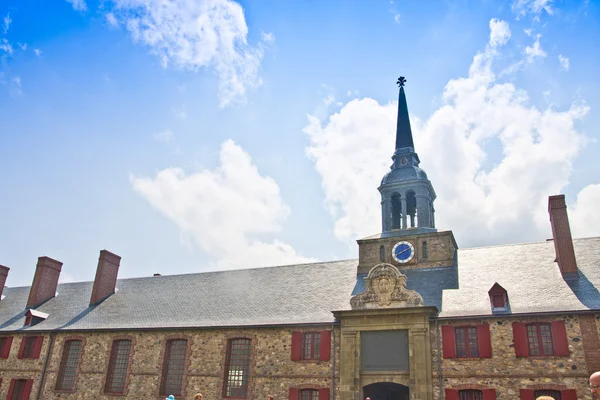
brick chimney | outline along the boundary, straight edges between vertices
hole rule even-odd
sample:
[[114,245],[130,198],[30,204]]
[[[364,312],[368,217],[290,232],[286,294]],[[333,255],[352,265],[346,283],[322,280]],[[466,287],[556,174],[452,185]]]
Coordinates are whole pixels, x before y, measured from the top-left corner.
[[111,295],[115,293],[115,290],[117,278],[121,257],[106,250],[101,250],[90,302],[90,305],[95,305],[102,301]]
[[567,212],[567,208],[565,200],[565,195],[560,195],[550,196],[548,208],[551,223],[556,254],[556,260],[563,276],[578,273],[577,265],[573,245],[569,222]]
[[8,273],[10,269],[8,267],[0,265],[0,301],[2,298],[3,290],[5,285]]
[[62,267],[62,262],[61,262],[45,256],[38,258],[38,261],[32,285],[30,289],[29,297],[27,303],[27,308],[35,308],[55,296],[59,278]]

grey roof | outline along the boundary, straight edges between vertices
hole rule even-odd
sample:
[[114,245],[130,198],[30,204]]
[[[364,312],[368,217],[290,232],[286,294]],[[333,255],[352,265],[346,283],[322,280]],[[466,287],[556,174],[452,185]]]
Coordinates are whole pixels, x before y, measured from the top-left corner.
[[566,281],[562,276],[558,266],[555,262],[555,250],[553,241],[477,248],[459,250],[457,258],[459,275],[459,289],[451,290],[444,290],[442,302],[443,308],[440,317],[492,315],[488,291],[497,282],[507,291],[510,309],[512,314],[570,311],[580,311],[600,308],[600,237],[595,238],[577,239],[573,241],[580,276]]
[[[177,328],[317,324],[334,322],[331,311],[350,309],[350,296],[364,290],[364,275],[356,276],[357,260],[340,261],[242,270],[128,279],[118,279],[116,293],[95,307],[89,307],[93,282],[66,283],[58,285],[58,295],[36,309],[49,315],[48,319],[24,330],[76,330]],[[496,282],[507,290],[511,313],[527,313],[580,311],[600,308],[600,238],[574,239],[574,247],[580,272],[579,277],[565,282],[554,260],[555,254],[553,242],[519,244],[458,250],[457,266],[427,269],[401,270],[407,277],[407,288],[416,290],[423,296],[425,304],[441,308],[440,317],[479,316],[492,316],[488,291]],[[4,289],[5,298],[0,301],[0,331],[22,330],[29,287]]]
[[[356,280],[356,260],[229,271],[128,279],[120,279],[117,283],[117,292],[95,307],[88,307],[92,289],[92,282],[67,283],[58,285],[58,295],[41,306],[37,310],[50,314],[48,319],[26,330],[41,330],[62,329],[66,330],[201,327],[319,323],[330,323],[335,320],[331,311],[349,307],[349,297]],[[22,329],[29,287],[5,288],[6,298],[0,302],[0,331]]]

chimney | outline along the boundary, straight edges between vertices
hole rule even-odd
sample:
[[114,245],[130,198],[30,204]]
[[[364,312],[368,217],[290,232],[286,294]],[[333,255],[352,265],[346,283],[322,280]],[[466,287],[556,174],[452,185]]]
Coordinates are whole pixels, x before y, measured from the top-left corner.
[[8,273],[10,269],[8,267],[0,265],[0,301],[3,297],[2,294],[6,281]]
[[43,257],[38,257],[38,261],[32,285],[30,289],[29,297],[27,303],[27,308],[35,308],[55,296],[59,278],[63,263],[43,255]]
[[549,196],[549,203],[548,208],[551,223],[556,254],[556,260],[563,276],[578,273],[577,265],[573,245],[569,222],[567,212],[567,208],[564,195]]
[[115,290],[117,278],[121,257],[114,254],[106,250],[101,250],[100,254],[90,302],[90,305],[96,305],[111,295],[115,293]]

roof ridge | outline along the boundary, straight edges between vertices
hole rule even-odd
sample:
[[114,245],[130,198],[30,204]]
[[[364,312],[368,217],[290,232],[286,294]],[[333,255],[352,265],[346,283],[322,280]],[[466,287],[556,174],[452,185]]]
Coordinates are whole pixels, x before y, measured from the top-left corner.
[[[520,242],[522,243],[511,243],[492,245],[480,246],[464,248],[460,248],[458,249],[464,251],[469,250],[473,250],[485,248],[505,247],[518,246],[530,245],[537,244],[548,243],[553,241],[553,239],[548,239],[544,241]],[[592,237],[574,238],[573,237],[573,241],[583,241],[596,239],[600,239],[600,236],[590,236]]]

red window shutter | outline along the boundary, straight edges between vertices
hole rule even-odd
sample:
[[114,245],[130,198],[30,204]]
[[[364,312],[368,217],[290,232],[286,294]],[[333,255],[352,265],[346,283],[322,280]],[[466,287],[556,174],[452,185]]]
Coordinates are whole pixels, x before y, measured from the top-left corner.
[[527,337],[526,326],[525,324],[517,322],[513,322],[512,326],[513,330],[513,337],[515,352],[516,357],[527,357],[529,354],[529,346]]
[[7,399],[11,399],[14,391],[14,388],[16,379],[11,379],[9,387],[7,394]]
[[299,398],[299,389],[290,387],[289,390],[289,400],[298,400]]
[[21,399],[22,400],[29,400],[30,398],[30,394],[32,389],[33,383],[33,379],[28,379],[25,384],[24,387],[23,393]]
[[494,389],[484,389],[482,390],[483,400],[496,400],[496,390]]
[[459,398],[459,394],[458,390],[454,389],[445,389],[445,400],[458,400]]
[[[331,336],[332,332],[328,330],[326,331],[322,331],[320,334],[320,360],[322,361],[326,361],[330,360],[331,346]],[[321,397],[319,397],[319,400],[321,400]]]
[[535,400],[535,398],[534,391],[531,389],[520,389],[520,400]]
[[1,349],[0,350],[0,358],[8,358],[12,344],[13,338],[12,336],[8,337],[7,337],[4,343],[4,347]]
[[25,346],[26,338],[25,336],[22,338],[19,350],[18,357],[20,359],[22,358]]
[[328,389],[319,389],[318,392],[318,400],[329,400],[330,398],[330,389],[326,388]]
[[35,359],[39,358],[41,352],[42,344],[43,346],[44,337],[42,336],[38,336],[36,339],[33,352],[33,358]]
[[442,326],[442,334],[443,354],[443,358],[455,358],[455,334],[454,327],[445,325],[447,326]]
[[485,323],[477,326],[477,335],[478,345],[479,357],[484,358],[492,358],[492,352],[490,331],[489,324]]
[[577,400],[577,395],[576,390],[572,389],[561,390],[561,400]]
[[556,356],[569,356],[569,351],[568,340],[565,326],[564,321],[553,321],[551,325],[552,325],[552,337],[554,348],[554,352]]
[[302,333],[300,332],[292,332],[292,339],[291,360],[293,361],[297,361],[301,359],[301,347]]

